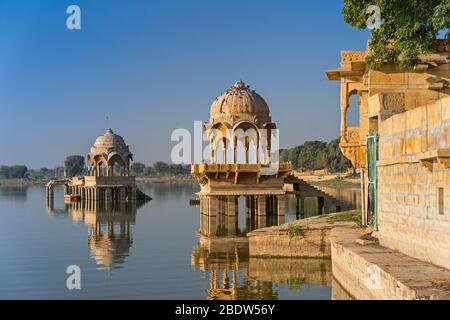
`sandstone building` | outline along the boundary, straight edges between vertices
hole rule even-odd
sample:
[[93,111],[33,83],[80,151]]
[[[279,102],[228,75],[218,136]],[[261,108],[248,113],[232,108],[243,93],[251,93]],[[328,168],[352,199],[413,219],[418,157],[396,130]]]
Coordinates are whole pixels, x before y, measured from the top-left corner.
[[[343,153],[362,174],[362,190],[363,220],[374,228],[382,245],[402,252],[411,256],[450,269],[450,75],[450,43],[446,41],[439,41],[435,53],[421,56],[421,62],[412,70],[401,70],[398,64],[385,64],[378,70],[371,70],[365,63],[366,51],[341,51],[341,68],[326,71],[329,80],[338,80],[341,84],[340,107],[341,113],[340,146]],[[346,121],[350,98],[353,94],[359,96],[359,127],[348,127]]]

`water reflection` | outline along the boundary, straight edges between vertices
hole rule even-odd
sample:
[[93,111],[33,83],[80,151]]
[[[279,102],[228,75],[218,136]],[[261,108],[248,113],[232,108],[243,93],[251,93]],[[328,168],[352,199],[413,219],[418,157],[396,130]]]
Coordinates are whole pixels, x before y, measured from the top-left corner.
[[98,270],[109,270],[121,268],[126,259],[129,255],[133,242],[133,238],[132,231],[135,225],[137,209],[141,204],[133,202],[114,202],[110,203],[102,202],[85,201],[68,204],[62,209],[55,209],[52,207],[48,207],[49,213],[53,215],[65,215],[70,217],[74,222],[83,223],[88,229],[88,247],[92,258],[98,266]]
[[[257,217],[246,216],[245,205],[241,200],[238,217],[207,217],[198,215],[198,208],[188,206],[189,199],[198,191],[197,185],[187,184],[147,184],[141,188],[155,199],[144,206],[96,205],[89,203],[63,204],[63,189],[56,188],[55,203],[46,208],[44,186],[16,187],[0,187],[0,216],[5,223],[0,226],[4,243],[1,250],[4,256],[2,267],[5,275],[0,291],[0,298],[34,298],[65,299],[75,298],[200,299],[326,299],[343,297],[330,283],[330,262],[325,260],[281,259],[262,259],[249,257],[246,234],[254,229],[284,223],[275,216]],[[66,278],[64,271],[71,264],[78,264],[83,269],[83,290],[76,292],[68,291],[65,286]],[[296,218],[294,213],[286,212],[286,222]]]
[[[333,187],[317,186],[318,189],[336,199],[342,202],[346,209],[350,210],[359,209],[361,208],[361,202],[360,189],[356,188],[340,187]],[[296,215],[296,219],[306,218],[311,217],[318,215],[319,211],[319,205],[317,197],[305,197],[304,201],[303,216],[296,214],[298,210],[297,208],[298,204],[295,195],[288,195],[287,198],[286,208],[286,212],[290,214]]]
[[26,201],[27,197],[27,186],[22,186],[18,185],[20,186],[0,186],[0,197],[5,198],[23,201]]
[[193,249],[191,257],[191,263],[195,270],[209,274],[209,286],[205,291],[205,298],[215,300],[264,299],[277,299],[281,298],[275,285],[287,285],[291,296],[302,298],[303,289],[307,291],[314,287],[328,289],[331,285],[331,260],[321,259],[259,258],[249,257],[249,245],[246,233],[263,226],[271,226],[285,223],[274,217],[247,216],[246,225],[242,230],[238,226],[237,216],[231,216],[220,215],[214,216],[200,215],[199,242]]

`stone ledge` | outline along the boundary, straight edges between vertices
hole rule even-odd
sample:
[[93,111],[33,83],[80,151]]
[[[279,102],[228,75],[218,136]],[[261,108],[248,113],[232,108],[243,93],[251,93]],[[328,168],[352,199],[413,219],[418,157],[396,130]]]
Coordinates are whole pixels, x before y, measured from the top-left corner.
[[289,224],[278,226],[259,229],[246,234],[249,240],[249,253],[251,257],[278,257],[301,258],[331,258],[331,253],[329,237],[330,233],[333,228],[357,228],[353,222],[345,221],[328,221],[331,215],[325,215],[309,218],[294,222],[302,228],[301,235],[292,237],[289,234]]
[[333,275],[345,290],[357,299],[390,299],[395,300],[408,299],[421,299],[444,300],[450,299],[450,271],[410,257],[375,243],[362,245],[356,242],[363,233],[359,230],[355,229],[335,228],[330,235]]

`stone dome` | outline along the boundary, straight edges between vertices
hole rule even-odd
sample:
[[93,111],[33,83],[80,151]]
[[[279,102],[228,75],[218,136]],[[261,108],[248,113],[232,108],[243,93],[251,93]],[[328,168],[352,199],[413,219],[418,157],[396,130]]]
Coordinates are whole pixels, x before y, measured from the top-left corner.
[[223,94],[217,97],[211,106],[210,112],[211,118],[211,122],[226,120],[230,122],[234,122],[240,120],[251,120],[255,121],[259,120],[263,122],[270,122],[270,111],[268,105],[263,98],[242,81],[238,81],[229,89]]
[[124,140],[121,136],[114,133],[110,127],[105,133],[96,138],[94,145],[91,147],[89,155],[92,160],[96,155],[101,155],[108,160],[113,154],[117,154],[124,160],[132,157],[129,148],[126,144]]

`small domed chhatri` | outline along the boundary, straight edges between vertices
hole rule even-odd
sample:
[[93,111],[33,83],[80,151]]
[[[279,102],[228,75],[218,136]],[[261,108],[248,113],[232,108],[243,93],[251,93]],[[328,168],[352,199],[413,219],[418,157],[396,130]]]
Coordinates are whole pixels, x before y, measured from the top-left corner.
[[106,173],[99,170],[99,175],[114,175],[114,166],[118,164],[121,168],[120,176],[129,175],[130,160],[131,162],[133,160],[133,156],[121,135],[116,135],[110,127],[105,133],[101,135],[96,139],[94,144],[91,148],[87,158],[89,165],[90,176],[92,174],[91,170],[95,170],[100,166],[104,165],[108,168]]
[[87,156],[87,175],[83,177],[69,177],[63,180],[52,180],[47,185],[47,198],[50,200],[48,204],[51,208],[53,199],[53,189],[55,185],[62,184],[65,186],[65,199],[69,202],[81,200],[83,204],[90,208],[92,204],[97,204],[101,202],[108,204],[114,201],[130,201],[139,200],[146,201],[152,199],[137,189],[136,178],[130,174],[130,166],[133,159],[133,155],[130,151],[129,147],[121,136],[116,134],[110,128],[101,135],[97,137]]

